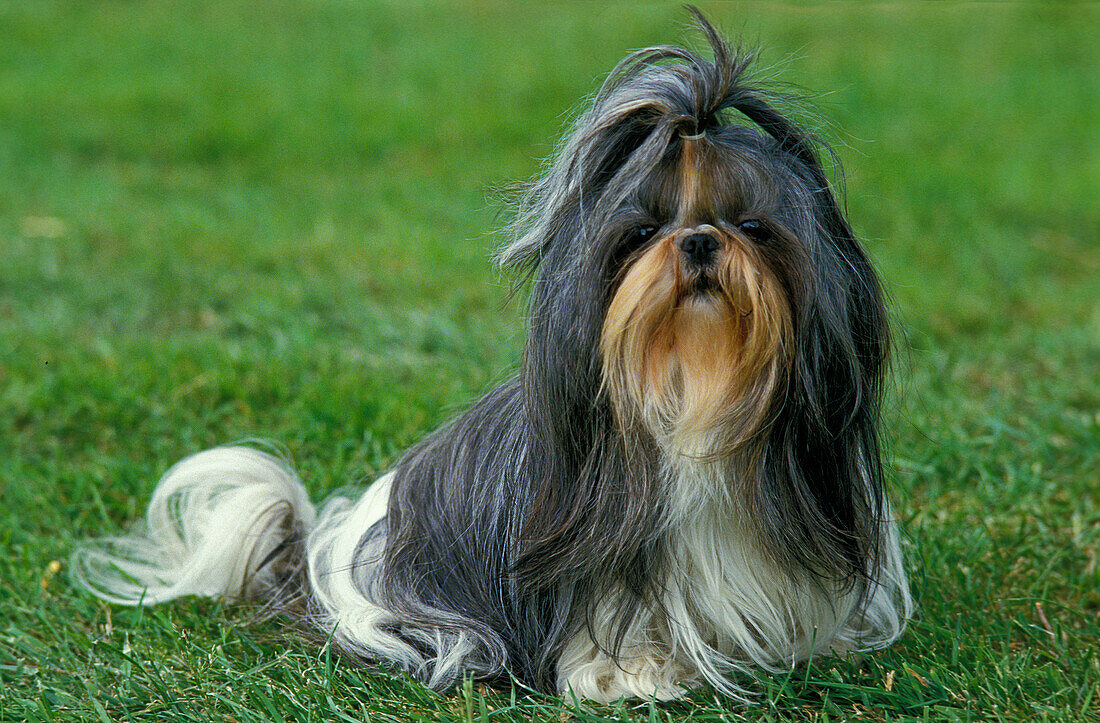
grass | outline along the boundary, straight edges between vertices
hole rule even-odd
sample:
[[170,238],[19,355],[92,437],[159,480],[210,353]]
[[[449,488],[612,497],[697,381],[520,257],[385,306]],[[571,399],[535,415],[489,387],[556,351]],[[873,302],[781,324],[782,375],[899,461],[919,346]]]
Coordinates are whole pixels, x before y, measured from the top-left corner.
[[516,367],[523,338],[522,311],[488,261],[502,221],[488,190],[534,173],[574,107],[629,48],[682,39],[685,13],[673,4],[418,4],[307,0],[76,3],[16,0],[0,6],[0,591],[0,720],[838,720],[1083,720],[1100,718],[1100,144],[1099,11],[1094,4],[706,4],[717,23],[761,45],[783,80],[828,93],[816,100],[849,171],[849,213],[884,273],[901,339],[888,417],[894,490],[920,613],[900,645],[859,661],[823,660],[785,676],[761,678],[756,704],[746,707],[700,689],[683,702],[602,707],[468,685],[441,697],[407,681],[350,666],[270,623],[251,625],[249,609],[193,599],[144,610],[109,608],[70,584],[64,563],[75,541],[120,530],[139,514],[159,473],[187,452],[259,434],[287,445],[315,498],[380,472],[406,447]]

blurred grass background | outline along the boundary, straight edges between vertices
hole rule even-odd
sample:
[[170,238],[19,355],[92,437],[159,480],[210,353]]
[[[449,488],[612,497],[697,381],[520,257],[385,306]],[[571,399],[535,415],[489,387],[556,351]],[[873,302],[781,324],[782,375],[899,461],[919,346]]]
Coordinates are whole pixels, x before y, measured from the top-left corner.
[[248,627],[248,610],[189,600],[145,611],[110,609],[70,585],[63,564],[75,540],[119,531],[141,512],[158,475],[183,454],[244,437],[273,437],[288,446],[315,497],[383,470],[406,447],[518,366],[524,314],[489,261],[507,214],[490,190],[534,174],[574,110],[628,50],[659,42],[698,42],[675,3],[434,3],[216,0],[67,2],[11,0],[0,10],[0,720],[493,720],[980,719],[1097,719],[1100,709],[1100,7],[1090,3],[860,4],[702,3],[718,26],[761,47],[770,76],[808,88],[847,169],[849,214],[885,275],[901,340],[888,418],[894,486],[921,613],[900,646],[860,661],[823,661],[785,677],[760,679],[758,704],[745,708],[702,689],[682,703],[601,707],[467,686],[442,698],[377,672],[356,670],[269,624]]

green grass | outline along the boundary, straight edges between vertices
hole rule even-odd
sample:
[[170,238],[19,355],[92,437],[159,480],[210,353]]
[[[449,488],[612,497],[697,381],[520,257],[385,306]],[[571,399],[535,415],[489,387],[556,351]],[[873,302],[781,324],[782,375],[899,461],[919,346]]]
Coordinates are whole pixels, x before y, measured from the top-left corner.
[[110,608],[70,584],[64,564],[76,540],[118,531],[139,514],[160,472],[187,452],[251,436],[273,437],[290,448],[314,497],[380,472],[406,447],[518,366],[524,314],[489,261],[503,219],[490,189],[532,175],[576,105],[629,48],[682,39],[686,14],[674,4],[417,4],[311,0],[75,3],[14,0],[0,9],[0,720],[582,720],[1095,719],[1100,716],[1100,215],[1100,10],[1094,4],[705,4],[718,24],[759,44],[780,78],[814,90],[849,174],[849,212],[885,275],[901,340],[888,418],[894,488],[920,613],[900,645],[859,661],[826,660],[759,683],[757,703],[746,707],[701,690],[678,703],[603,707],[468,686],[443,697],[373,670],[358,670],[269,623],[251,625],[250,610],[191,599],[147,610]]

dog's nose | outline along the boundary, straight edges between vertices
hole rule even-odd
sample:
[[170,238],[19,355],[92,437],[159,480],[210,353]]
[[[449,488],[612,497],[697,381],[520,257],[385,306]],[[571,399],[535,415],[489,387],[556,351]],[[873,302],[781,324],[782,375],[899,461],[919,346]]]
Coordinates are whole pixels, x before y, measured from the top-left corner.
[[693,233],[683,238],[680,242],[680,249],[692,264],[699,267],[705,267],[710,265],[716,252],[720,245],[718,240],[712,235],[708,233]]

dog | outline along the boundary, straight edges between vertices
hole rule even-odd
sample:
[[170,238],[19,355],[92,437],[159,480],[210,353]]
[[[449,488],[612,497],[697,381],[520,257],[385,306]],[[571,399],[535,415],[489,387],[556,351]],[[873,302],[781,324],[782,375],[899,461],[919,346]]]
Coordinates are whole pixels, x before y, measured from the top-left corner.
[[316,512],[292,469],[275,454],[243,446],[218,447],[180,461],[159,481],[143,524],[126,536],[87,544],[73,558],[77,579],[106,601],[130,605],[159,603],[187,595],[259,600],[308,625],[352,658],[405,671],[441,691],[467,676],[606,702],[626,697],[672,699],[705,682],[736,698],[750,695],[744,681],[755,670],[787,670],[812,656],[880,649],[898,638],[913,610],[895,524],[885,493],[880,434],[880,407],[890,342],[884,295],[871,262],[850,228],[819,158],[825,147],[779,110],[769,95],[748,81],[753,56],[730,45],[693,9],[711,57],[666,45],[636,51],[616,66],[541,176],[524,190],[500,262],[531,277],[530,326],[519,373],[417,445],[361,495],[335,496]]

